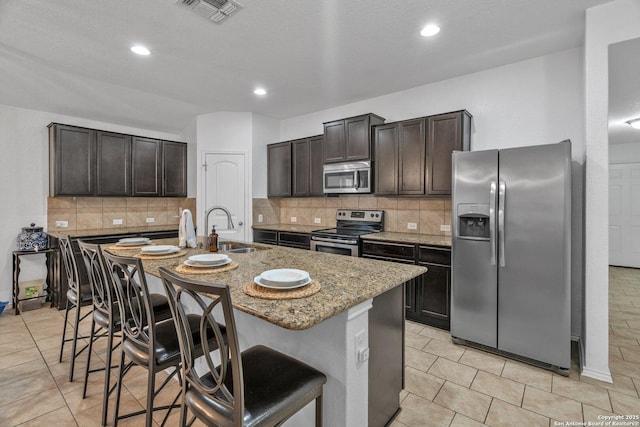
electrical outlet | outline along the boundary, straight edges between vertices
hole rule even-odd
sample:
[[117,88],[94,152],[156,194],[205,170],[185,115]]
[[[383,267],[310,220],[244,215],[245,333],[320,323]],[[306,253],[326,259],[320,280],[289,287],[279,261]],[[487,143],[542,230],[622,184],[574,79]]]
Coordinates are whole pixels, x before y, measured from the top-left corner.
[[147,217],[146,219],[146,223],[150,224],[155,222],[155,218],[153,217]]
[[297,221],[297,217],[292,216],[290,219],[291,223],[296,223]]
[[449,225],[441,225],[440,227],[440,231],[446,232],[450,232],[451,230],[451,226]]
[[68,226],[68,221],[57,221],[55,222],[56,228],[67,228]]
[[317,224],[321,224],[321,218],[316,218],[318,217],[314,218],[314,223]]
[[417,223],[410,222],[408,223],[407,224],[407,228],[411,230],[416,230],[417,228]]
[[262,223],[264,221],[264,217],[263,214],[258,214],[258,223]]
[[113,225],[123,225],[123,220],[121,219],[113,219]]
[[366,340],[366,330],[362,330],[356,333],[354,338],[356,362],[360,364],[366,362],[369,358],[369,351],[368,344]]

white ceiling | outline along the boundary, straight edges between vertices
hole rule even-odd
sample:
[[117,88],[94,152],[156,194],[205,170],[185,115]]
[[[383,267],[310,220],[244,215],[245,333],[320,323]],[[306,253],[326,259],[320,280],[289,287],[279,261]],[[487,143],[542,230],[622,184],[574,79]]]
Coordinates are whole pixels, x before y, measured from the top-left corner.
[[614,44],[609,47],[609,144],[640,143],[640,131],[629,126],[626,121],[640,117],[640,38]]
[[[585,9],[609,0],[242,0],[244,8],[221,25],[212,23],[172,0],[0,0],[0,103],[179,134],[195,116],[219,111],[250,111],[280,119],[308,113],[578,46],[583,43]],[[420,28],[431,21],[442,26],[442,32],[429,40],[418,35]],[[137,57],[128,50],[135,41],[146,44],[152,51],[151,57]],[[259,99],[251,91],[260,84],[270,92]]]

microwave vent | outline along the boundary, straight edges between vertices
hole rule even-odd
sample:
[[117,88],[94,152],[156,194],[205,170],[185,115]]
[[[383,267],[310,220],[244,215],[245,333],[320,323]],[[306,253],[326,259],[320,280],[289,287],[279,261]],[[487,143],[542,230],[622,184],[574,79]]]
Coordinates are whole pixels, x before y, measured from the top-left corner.
[[178,3],[184,6],[191,8],[193,12],[214,22],[215,23],[221,23],[241,9],[243,6],[239,3],[233,0],[178,0]]

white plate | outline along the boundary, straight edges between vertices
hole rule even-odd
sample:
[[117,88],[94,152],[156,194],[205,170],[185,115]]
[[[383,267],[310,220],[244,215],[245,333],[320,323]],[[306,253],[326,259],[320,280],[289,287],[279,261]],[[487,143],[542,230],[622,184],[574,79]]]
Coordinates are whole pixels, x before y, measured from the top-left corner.
[[196,264],[205,265],[217,265],[222,262],[231,259],[225,254],[201,254],[197,255],[189,256],[189,260],[193,263],[188,265]]
[[184,264],[188,266],[199,268],[209,268],[223,266],[229,264],[232,260],[228,258],[214,264],[204,264],[192,261],[193,260],[188,259],[184,261]]
[[137,237],[135,238],[126,238],[120,239],[117,243],[118,245],[123,246],[132,246],[149,244],[152,241],[148,238],[143,238]]
[[296,285],[307,281],[310,277],[308,272],[297,269],[274,269],[262,272],[260,275],[262,283],[268,285],[278,287],[284,285]]
[[253,281],[258,285],[266,288],[275,289],[293,289],[305,286],[311,283],[312,279],[309,277],[304,281],[300,283],[292,285],[290,284],[272,285],[263,283],[261,276],[256,276]]
[[161,255],[173,253],[180,251],[179,247],[172,245],[155,245],[153,246],[148,246],[141,248],[141,253],[145,254],[154,255]]

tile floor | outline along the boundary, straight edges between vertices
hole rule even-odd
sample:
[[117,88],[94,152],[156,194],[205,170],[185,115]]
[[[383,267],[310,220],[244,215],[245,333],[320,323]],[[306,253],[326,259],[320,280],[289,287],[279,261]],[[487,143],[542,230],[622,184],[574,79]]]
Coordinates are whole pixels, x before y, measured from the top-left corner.
[[[501,357],[452,344],[448,332],[407,321],[406,350],[406,389],[401,394],[402,410],[391,427],[418,426],[557,426],[556,422],[579,422],[598,421],[598,415],[640,415],[640,269],[610,268],[610,367],[614,381],[612,385],[581,376],[574,365],[569,378]],[[99,426],[103,376],[100,372],[90,377],[87,399],[81,399],[84,356],[77,366],[76,380],[72,383],[67,382],[68,362],[58,363],[59,342],[63,324],[62,313],[52,309],[41,309],[14,316],[9,311],[0,316],[0,426]],[[125,411],[141,409],[145,403],[145,371],[140,369],[131,373],[123,392],[122,405]],[[101,345],[95,349],[96,361],[102,363],[106,349]],[[143,423],[142,416],[118,424],[137,426]],[[172,384],[172,389],[160,399],[166,400],[178,387]],[[177,425],[177,414],[173,414],[168,425]],[[158,414],[157,425],[163,414]]]

